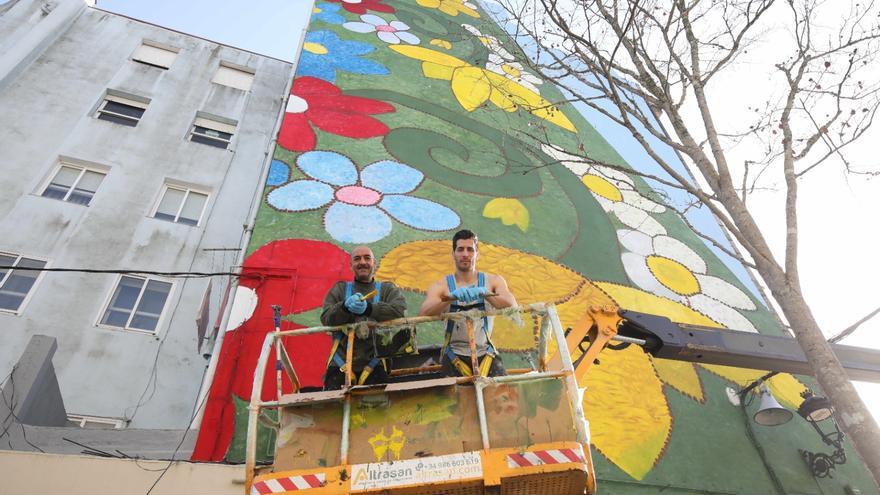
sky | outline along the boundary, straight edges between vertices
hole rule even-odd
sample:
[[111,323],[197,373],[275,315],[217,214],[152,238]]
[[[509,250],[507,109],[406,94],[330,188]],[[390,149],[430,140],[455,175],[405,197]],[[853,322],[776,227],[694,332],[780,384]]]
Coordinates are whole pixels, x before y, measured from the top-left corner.
[[[880,306],[880,264],[877,259],[880,248],[880,233],[876,218],[880,210],[880,178],[847,177],[840,166],[819,167],[800,183],[800,267],[803,290],[816,318],[829,337],[838,333]],[[288,61],[295,61],[300,39],[307,24],[312,4],[312,0],[253,0],[223,3],[209,0],[98,0],[96,7],[225,44]],[[783,197],[778,191],[765,191],[751,200],[750,209],[763,212],[756,219],[781,260],[785,230],[782,217]],[[850,161],[861,170],[880,170],[880,159],[874,148],[880,140],[880,125],[862,139],[861,145],[847,151]],[[880,349],[880,315],[864,324],[842,344]],[[874,416],[880,421],[880,384],[855,384]],[[732,100],[722,96],[740,83],[734,74],[715,90],[720,102]],[[738,117],[745,106],[738,101],[736,106],[722,108],[721,115]],[[738,75],[750,78],[750,64],[759,65],[762,60],[745,60]],[[602,130],[612,143],[616,140],[611,131]],[[753,52],[773,56],[772,48]]]

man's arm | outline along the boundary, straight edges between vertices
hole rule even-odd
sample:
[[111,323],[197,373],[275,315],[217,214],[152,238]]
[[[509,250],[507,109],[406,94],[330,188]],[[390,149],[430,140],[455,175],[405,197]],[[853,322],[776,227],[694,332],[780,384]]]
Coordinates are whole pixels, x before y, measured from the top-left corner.
[[320,318],[322,325],[329,326],[334,326],[352,323],[355,321],[356,316],[347,310],[344,305],[344,283],[336,283],[325,296],[323,310]]
[[404,317],[407,305],[404,297],[400,290],[391,282],[382,282],[380,301],[375,305],[371,301],[365,314],[378,321],[385,321]]
[[516,299],[509,289],[506,281],[501,275],[492,275],[489,285],[490,292],[497,294],[494,296],[487,296],[486,299],[490,302],[492,306],[498,309],[505,308],[517,305]]
[[[452,302],[445,279],[441,279],[430,286],[425,299],[422,304],[419,311],[419,316],[435,316],[449,311]],[[450,299],[445,301],[443,299]]]

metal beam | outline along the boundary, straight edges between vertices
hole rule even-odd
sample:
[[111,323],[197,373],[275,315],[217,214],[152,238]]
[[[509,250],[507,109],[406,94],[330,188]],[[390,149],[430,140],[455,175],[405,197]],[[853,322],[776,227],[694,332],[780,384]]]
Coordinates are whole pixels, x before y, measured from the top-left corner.
[[[621,336],[645,339],[644,351],[657,358],[799,374],[812,375],[812,370],[798,342],[792,338],[759,334],[748,332],[675,323],[664,317],[621,309],[620,314],[625,320],[619,331]],[[832,349],[853,381],[880,382],[880,350],[869,349],[831,343]]]

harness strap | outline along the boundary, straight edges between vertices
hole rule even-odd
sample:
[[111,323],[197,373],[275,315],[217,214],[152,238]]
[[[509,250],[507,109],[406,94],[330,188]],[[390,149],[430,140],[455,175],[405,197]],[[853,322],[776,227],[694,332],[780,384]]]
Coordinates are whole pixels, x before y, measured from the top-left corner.
[[[472,376],[472,370],[467,364],[454,353],[449,345],[455,325],[455,321],[449,320],[447,323],[443,347],[440,354],[447,357],[463,376]],[[482,316],[483,330],[486,334],[487,346],[487,352],[480,364],[479,369],[481,376],[488,376],[488,371],[494,358],[496,351],[489,336],[489,325],[487,316]],[[482,302],[464,307],[458,304],[456,299],[450,307],[450,312],[456,312],[474,309],[486,310],[485,302]],[[451,294],[456,288],[454,275],[451,274],[446,277],[447,286]],[[486,278],[484,272],[478,272],[477,277],[477,287],[485,287]]]
[[[382,283],[379,281],[374,281],[374,288],[376,292],[372,300],[373,304],[379,304],[381,296],[381,291]],[[353,282],[347,282],[345,288],[345,292],[344,299],[348,299],[353,293]]]
[[[345,356],[341,347],[341,342],[345,339],[345,334],[341,332],[334,332],[333,337],[333,341],[327,365],[328,368],[333,362],[340,370],[344,370],[346,361]],[[374,357],[361,373],[361,377],[357,380],[360,385],[367,379],[380,360]],[[381,296],[381,289],[382,283],[379,281],[374,281],[374,288],[376,293],[372,300],[373,304],[379,304]],[[345,286],[345,294],[344,298],[347,299],[353,294],[353,282],[347,282]],[[380,361],[385,365],[384,359]]]
[[346,336],[341,332],[334,332],[333,336],[333,340],[330,352],[330,357],[328,360],[327,366],[328,368],[332,362],[341,370],[344,370],[345,362],[345,357],[341,354],[340,343]]

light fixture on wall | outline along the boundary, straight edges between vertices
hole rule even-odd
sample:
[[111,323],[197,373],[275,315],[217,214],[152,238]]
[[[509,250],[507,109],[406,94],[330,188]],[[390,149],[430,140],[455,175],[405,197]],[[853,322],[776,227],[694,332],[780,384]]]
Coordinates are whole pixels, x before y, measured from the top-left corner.
[[[811,452],[800,449],[799,451],[816,478],[831,477],[836,465],[842,465],[847,461],[843,445],[844,433],[840,431],[833,414],[833,407],[827,398],[816,396],[811,391],[805,391],[801,396],[805,399],[798,409],[798,414],[811,424],[820,436],[825,444],[836,448],[831,454]],[[826,433],[818,424],[830,419],[833,430]]]
[[[844,434],[840,429],[833,415],[833,406],[827,398],[815,395],[809,390],[800,394],[804,399],[797,411],[799,415],[812,425],[825,444],[834,447],[834,451],[830,453],[814,452],[798,449],[814,477],[818,478],[831,477],[835,466],[846,463],[846,454],[843,446]],[[770,372],[738,391],[728,388],[728,397],[733,404],[742,407],[745,415],[745,399],[750,392],[759,386],[761,402],[758,410],[752,417],[755,423],[764,426],[777,426],[787,423],[794,416],[791,412],[780,405],[768,388],[766,381],[775,376],[777,372]],[[826,433],[820,425],[825,425]],[[830,419],[830,429],[827,423]]]
[[765,426],[776,426],[784,424],[790,421],[794,414],[789,410],[780,405],[765,383],[761,389],[760,394],[761,402],[758,411],[754,414],[753,418],[756,423]]

